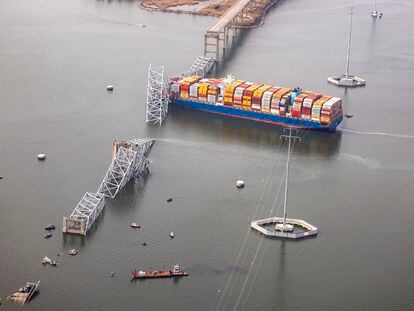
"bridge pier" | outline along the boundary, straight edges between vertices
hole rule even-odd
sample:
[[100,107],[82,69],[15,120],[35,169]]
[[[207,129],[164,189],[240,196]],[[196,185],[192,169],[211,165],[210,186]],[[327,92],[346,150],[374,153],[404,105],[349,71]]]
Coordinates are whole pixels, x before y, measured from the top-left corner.
[[230,29],[233,29],[232,40],[232,45],[234,41],[236,36],[237,22],[243,23],[248,16],[248,13],[254,11],[257,6],[256,0],[239,0],[205,33],[204,38],[204,56],[206,57],[210,56],[217,62],[219,61],[220,53],[220,41],[222,44],[222,51],[223,56],[228,46],[228,34]]

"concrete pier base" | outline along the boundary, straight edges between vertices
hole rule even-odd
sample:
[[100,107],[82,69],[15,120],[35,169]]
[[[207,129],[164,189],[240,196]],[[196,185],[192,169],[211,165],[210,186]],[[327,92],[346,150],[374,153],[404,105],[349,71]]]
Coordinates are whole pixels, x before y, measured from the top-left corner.
[[267,236],[280,238],[297,239],[313,236],[316,236],[318,233],[318,228],[310,224],[303,220],[299,219],[287,218],[286,223],[293,226],[293,231],[285,231],[275,230],[275,225],[279,224],[283,224],[283,217],[271,217],[263,219],[256,220],[251,222],[251,228],[252,228]]
[[359,77],[351,75],[345,76],[347,75],[334,75],[336,76],[332,76],[328,77],[327,81],[336,85],[346,87],[350,87],[365,86],[366,82],[365,80]]

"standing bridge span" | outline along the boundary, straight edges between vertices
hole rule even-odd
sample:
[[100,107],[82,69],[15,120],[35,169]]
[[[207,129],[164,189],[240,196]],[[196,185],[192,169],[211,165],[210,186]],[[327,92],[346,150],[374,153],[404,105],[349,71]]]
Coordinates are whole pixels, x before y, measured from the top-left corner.
[[238,0],[222,17],[211,27],[207,31],[204,36],[204,56],[212,56],[217,62],[220,54],[220,42],[222,42],[223,54],[228,44],[229,37],[230,31],[233,39],[236,34],[236,22],[241,22],[242,24],[247,17],[248,19],[248,13],[254,11],[257,6],[257,0]]

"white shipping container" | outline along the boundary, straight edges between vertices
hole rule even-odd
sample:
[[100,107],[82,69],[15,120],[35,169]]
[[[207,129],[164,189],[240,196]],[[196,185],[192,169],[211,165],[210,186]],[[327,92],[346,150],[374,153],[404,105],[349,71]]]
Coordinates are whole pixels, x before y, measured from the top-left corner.
[[277,109],[271,108],[270,111],[270,113],[275,115],[279,115],[279,109]]
[[189,95],[192,97],[197,97],[198,95],[198,90],[199,84],[197,83],[195,83],[191,85],[189,91]]
[[217,100],[215,95],[213,95],[209,94],[207,100],[209,103],[216,103]]

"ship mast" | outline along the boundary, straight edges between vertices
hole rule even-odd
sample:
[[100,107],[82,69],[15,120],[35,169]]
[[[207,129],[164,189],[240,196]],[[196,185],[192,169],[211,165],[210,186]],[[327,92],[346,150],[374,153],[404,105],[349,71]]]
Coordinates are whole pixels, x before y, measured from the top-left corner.
[[352,23],[353,11],[353,7],[351,6],[350,16],[350,20],[349,33],[348,38],[347,55],[346,67],[346,71],[345,75],[347,79],[349,76],[349,65],[350,57],[351,41],[351,37]]

